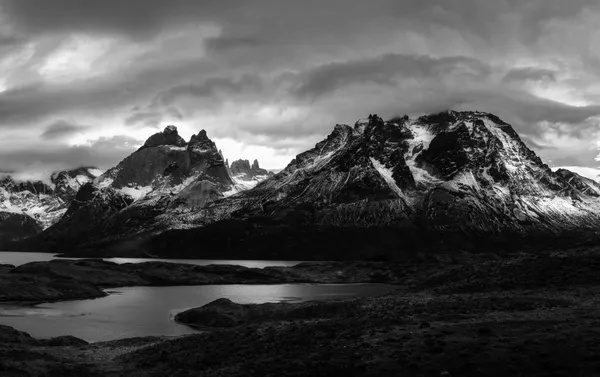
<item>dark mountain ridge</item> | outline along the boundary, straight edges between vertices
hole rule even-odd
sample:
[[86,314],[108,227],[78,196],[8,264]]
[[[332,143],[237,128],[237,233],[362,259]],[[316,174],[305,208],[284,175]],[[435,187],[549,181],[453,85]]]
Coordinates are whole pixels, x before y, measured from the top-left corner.
[[[284,170],[264,180],[254,188],[231,196],[215,195],[208,200],[191,201],[179,193],[166,198],[156,196],[129,204],[118,194],[107,195],[107,189],[114,190],[124,185],[114,183],[128,163],[123,162],[100,178],[94,187],[86,188],[94,199],[75,203],[70,215],[79,222],[88,219],[88,232],[74,232],[68,216],[23,248],[64,251],[73,256],[144,255],[193,258],[322,259],[366,259],[373,258],[400,259],[423,252],[451,253],[476,252],[483,249],[512,250],[527,247],[555,246],[559,242],[595,242],[600,224],[599,184],[568,171],[553,172],[521,140],[511,126],[489,113],[448,111],[412,119],[407,116],[386,121],[373,114],[351,126],[337,124],[332,133],[312,149],[298,155]],[[150,153],[135,170],[137,175],[150,161],[160,169],[181,173],[160,175],[159,182],[175,177],[175,183],[182,181],[192,166],[185,157],[169,170],[160,158],[161,154],[188,151],[178,139],[170,136],[169,146],[160,145],[144,147],[125,160],[136,161],[140,153]],[[203,141],[197,147],[212,157],[201,159],[202,175],[207,185],[227,188],[227,170],[221,153],[200,133],[196,139]],[[200,197],[212,190],[200,184]],[[103,179],[113,179],[108,186],[102,186]]]
[[[352,127],[338,124],[331,134],[312,149],[299,155],[281,172],[257,185],[254,189],[202,209],[194,218],[207,227],[164,232],[145,245],[155,254],[169,245],[187,256],[198,255],[198,251],[187,245],[216,244],[221,239],[220,253],[230,256],[302,258],[367,258],[371,257],[398,258],[404,253],[422,250],[452,252],[551,246],[560,241],[570,243],[597,240],[600,217],[597,198],[600,187],[597,183],[571,172],[553,172],[520,139],[511,126],[489,113],[449,111],[412,120],[407,117],[385,121],[374,115]],[[212,223],[215,218],[226,221]]]
[[58,222],[42,234],[27,241],[27,248],[53,250],[75,247],[79,248],[84,243],[96,243],[129,237],[138,233],[159,232],[167,228],[170,223],[159,218],[173,206],[194,210],[244,189],[230,175],[221,153],[203,130],[190,138],[188,143],[179,136],[176,126],[167,126],[164,130],[149,137],[142,147],[124,159],[116,166],[82,187],[73,199],[69,208]]

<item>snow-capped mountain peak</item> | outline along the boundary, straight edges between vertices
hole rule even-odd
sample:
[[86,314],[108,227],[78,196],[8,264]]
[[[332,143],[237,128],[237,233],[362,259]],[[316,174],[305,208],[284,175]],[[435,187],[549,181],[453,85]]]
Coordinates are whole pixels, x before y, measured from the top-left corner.
[[[600,219],[600,207],[595,198],[600,185],[579,176],[571,178],[560,172],[554,173],[524,144],[511,126],[490,113],[448,111],[412,119],[405,117],[384,121],[375,114],[358,121],[353,128],[345,125],[336,125],[332,133],[313,148],[297,156],[283,171],[257,185],[255,189],[241,194],[236,203],[236,213],[248,215],[274,213],[286,207],[292,208],[304,203],[315,209],[316,223],[343,226],[362,224],[374,225],[406,220],[415,216],[424,217],[434,227],[456,226],[447,222],[454,216],[469,218],[461,225],[487,229],[508,228],[519,231],[531,226],[554,229]],[[370,212],[377,207],[381,216],[366,219],[358,213]]]
[[[54,247],[72,246],[99,247],[106,244],[119,249],[131,246],[154,249],[155,234],[177,229],[177,236],[166,235],[164,240],[195,250],[196,244],[184,245],[173,237],[185,237],[189,228],[189,238],[211,236],[197,229],[204,226],[227,227],[231,219],[245,224],[238,243],[230,247],[260,249],[269,233],[283,243],[297,236],[326,240],[328,234],[395,234],[384,240],[399,247],[422,247],[473,249],[497,241],[506,245],[554,237],[558,234],[598,234],[600,227],[600,184],[566,170],[552,171],[520,138],[511,126],[490,113],[446,111],[413,119],[406,116],[385,121],[374,113],[352,126],[337,124],[327,137],[312,148],[298,155],[279,173],[269,176],[254,186],[239,187],[262,173],[259,164],[243,160],[227,165],[221,153],[202,130],[183,146],[174,135],[177,130],[169,129],[115,167],[82,188],[67,216],[44,233]],[[358,237],[354,240],[364,248],[378,240]],[[151,189],[136,197],[130,190],[144,191],[147,186]],[[93,219],[87,224],[82,224],[81,218]],[[390,246],[390,253],[400,250]]]
[[80,188],[85,184],[93,180],[102,173],[99,169],[91,167],[82,167],[70,170],[58,171],[51,174],[50,178],[51,184],[47,184],[41,181],[15,181],[11,176],[5,176],[0,179],[0,211],[28,216],[37,222],[42,229],[48,227],[58,221],[65,212]]
[[[250,188],[269,175],[265,170],[264,178],[256,175],[249,178],[250,182],[245,181],[240,177],[232,178],[220,151],[204,130],[192,136],[188,142],[183,141],[175,126],[168,126],[164,130],[149,137],[142,147],[121,161],[118,165],[93,179],[85,180],[61,220],[39,237],[50,237],[54,242],[75,237],[81,242],[95,242],[124,234],[133,234],[151,232],[181,223],[180,215],[184,217],[191,211],[196,211],[213,202]],[[257,160],[250,169],[249,173],[262,173]],[[70,182],[79,183],[78,176],[73,176]],[[75,246],[77,242],[70,240],[71,246]]]

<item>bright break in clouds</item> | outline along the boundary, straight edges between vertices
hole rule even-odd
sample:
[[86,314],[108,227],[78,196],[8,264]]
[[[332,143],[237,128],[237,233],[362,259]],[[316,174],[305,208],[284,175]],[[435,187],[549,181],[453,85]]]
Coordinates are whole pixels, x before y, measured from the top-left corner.
[[597,42],[600,38],[600,6],[593,0],[389,0],[367,1],[342,0],[310,1],[87,0],[0,0],[0,171],[26,172],[41,179],[53,170],[90,164],[107,169],[136,149],[150,135],[173,123],[185,139],[204,128],[231,161],[238,158],[259,159],[265,168],[282,168],[296,155],[322,139],[337,122],[351,124],[373,112],[386,118],[406,114],[413,116],[448,109],[490,111],[513,125],[529,146],[551,165],[595,168],[599,140],[600,95]]

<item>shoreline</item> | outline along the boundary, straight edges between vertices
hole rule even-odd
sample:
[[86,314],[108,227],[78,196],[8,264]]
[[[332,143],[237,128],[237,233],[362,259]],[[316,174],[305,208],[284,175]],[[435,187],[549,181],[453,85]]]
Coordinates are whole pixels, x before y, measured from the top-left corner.
[[[18,370],[30,372],[34,367],[49,370],[59,370],[61,374],[101,376],[212,375],[244,376],[249,375],[284,375],[293,371],[298,376],[321,376],[344,373],[359,376],[424,375],[439,376],[444,370],[461,377],[514,375],[547,376],[560,369],[566,375],[593,375],[600,365],[598,358],[590,358],[600,350],[600,334],[593,330],[600,321],[600,310],[597,305],[600,294],[600,284],[580,289],[572,287],[558,293],[550,289],[536,291],[506,290],[500,292],[431,294],[426,292],[390,294],[381,297],[361,298],[292,304],[272,304],[267,309],[264,304],[234,305],[233,310],[240,306],[257,312],[238,323],[226,322],[224,326],[195,327],[201,332],[192,335],[139,337],[89,343],[70,337],[43,339],[25,338],[0,325],[0,354],[9,349],[13,359],[0,360],[0,370],[7,370],[8,363]],[[200,317],[202,323],[223,321],[221,314],[232,309],[227,303],[214,304],[216,300],[200,308],[213,307],[207,316]],[[252,365],[255,372],[247,373]],[[272,308],[276,313],[267,314]]]
[[[289,303],[242,305],[216,300],[202,307],[190,309],[194,319],[185,322],[214,327],[210,331],[175,337],[140,337],[88,344],[68,336],[60,339],[39,340],[24,336],[21,332],[0,327],[0,355],[12,355],[0,359],[0,369],[38,376],[40,370],[53,370],[58,375],[119,376],[155,376],[159,375],[202,376],[293,375],[299,377],[335,375],[374,376],[438,376],[445,372],[461,377],[523,375],[535,377],[548,376],[595,375],[600,368],[600,289],[600,250],[586,250],[577,252],[542,255],[520,255],[499,259],[477,257],[466,263],[444,263],[409,266],[391,263],[377,264],[373,262],[335,263],[326,266],[313,266],[267,269],[267,276],[318,277],[339,270],[340,276],[364,279],[397,281],[397,290],[379,297],[338,299],[296,304]],[[48,270],[68,275],[70,263],[49,263]],[[166,268],[155,262],[137,270],[153,276],[153,268]],[[104,262],[87,261],[75,268],[90,268]],[[221,266],[221,273],[235,273],[243,269]],[[256,279],[257,275],[251,274],[244,277]],[[193,273],[207,272],[203,267]],[[93,273],[84,276],[98,278]],[[168,272],[178,271],[167,267]]]
[[[167,368],[153,363],[164,359],[161,352],[171,352],[165,359],[180,362],[187,351],[210,339],[244,354],[233,358],[222,351],[215,354],[222,359],[212,368],[202,364],[210,359],[204,354],[184,363],[199,372],[222,370],[232,363],[242,369],[248,366],[243,357],[260,354],[251,348],[275,342],[269,349],[282,364],[299,360],[309,375],[325,365],[339,373],[368,376],[389,375],[439,375],[445,371],[462,376],[502,376],[519,374],[534,376],[558,375],[592,375],[600,365],[593,357],[600,348],[600,334],[592,330],[600,324],[600,282],[595,276],[600,257],[593,254],[492,262],[476,266],[445,269],[432,276],[421,276],[414,285],[399,287],[397,292],[375,297],[289,304],[261,304],[239,305],[226,300],[218,300],[186,312],[194,325],[222,324],[203,337],[188,337],[140,350],[123,358],[153,372],[177,370],[173,363]],[[273,369],[289,372],[285,367],[262,360],[263,371],[273,373]],[[326,354],[316,360],[302,352],[320,349]],[[220,343],[218,337],[237,334],[229,340]],[[523,274],[524,270],[537,271],[528,276]],[[480,274],[473,274],[473,270],[482,270]],[[304,345],[296,351],[298,342]],[[335,354],[334,362],[327,359]],[[183,319],[185,312],[176,316]],[[342,344],[346,351],[338,350]]]
[[397,272],[406,267],[399,264],[388,264],[368,262],[345,262],[303,263],[289,267],[272,266],[263,268],[255,268],[232,265],[199,265],[165,262],[117,263],[95,259],[56,259],[45,262],[32,262],[15,267],[5,265],[0,271],[0,303],[13,303],[20,302],[32,304],[70,300],[98,298],[106,296],[107,289],[143,286],[155,287],[162,286],[229,285],[320,284],[382,284],[395,285],[402,282]]
[[[272,285],[308,285],[331,286],[347,286],[370,285],[395,286],[395,284],[365,282],[351,283],[330,283],[308,282],[303,283],[271,283],[267,284],[263,283],[224,284],[213,284],[191,285],[165,285],[161,286],[151,285],[137,285],[113,287],[102,289],[106,294],[106,296],[85,298],[79,298],[59,299],[47,301],[0,301],[0,307],[4,305],[10,305],[20,307],[34,307],[39,305],[63,302],[93,300],[101,299],[107,297],[112,294],[119,294],[121,293],[116,291],[112,292],[110,290],[126,288],[135,288],[139,287],[156,288],[160,288],[193,287],[200,287],[213,285],[217,286],[222,285],[238,285],[249,286]],[[278,303],[283,303],[289,300],[282,300]],[[330,299],[323,299],[326,300],[335,300],[335,298]]]
[[[339,262],[334,260],[298,260],[276,259],[251,259],[239,258],[233,259],[229,258],[206,258],[164,257],[156,256],[152,257],[148,256],[83,256],[71,255],[68,253],[60,253],[48,251],[10,250],[0,250],[0,254],[4,253],[27,254],[43,254],[51,256],[55,259],[68,260],[100,260],[112,262],[109,259],[120,259],[135,260],[135,262],[123,262],[118,264],[129,263],[138,263],[158,261],[168,263],[191,264],[186,261],[212,261],[231,262],[235,261],[244,262],[273,262],[296,263],[292,265],[281,265],[289,267],[302,263],[326,263]],[[39,261],[30,261],[22,264]],[[272,267],[269,264],[264,267]],[[279,265],[271,265],[278,268]],[[220,266],[225,264],[218,263]]]

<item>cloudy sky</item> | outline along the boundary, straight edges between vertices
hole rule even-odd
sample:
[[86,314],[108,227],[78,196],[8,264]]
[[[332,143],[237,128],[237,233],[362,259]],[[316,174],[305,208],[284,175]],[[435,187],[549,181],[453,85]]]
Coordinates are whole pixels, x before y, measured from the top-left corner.
[[204,128],[229,159],[256,158],[267,168],[282,168],[298,153],[310,147],[329,133],[337,122],[351,124],[373,112],[386,118],[406,114],[413,116],[446,109],[491,111],[513,125],[530,147],[552,166],[597,167],[600,141],[600,7],[595,0],[241,0],[0,0],[0,171],[24,172],[40,177],[55,169],[87,165],[110,168],[135,149],[150,135],[173,123],[185,139]]

